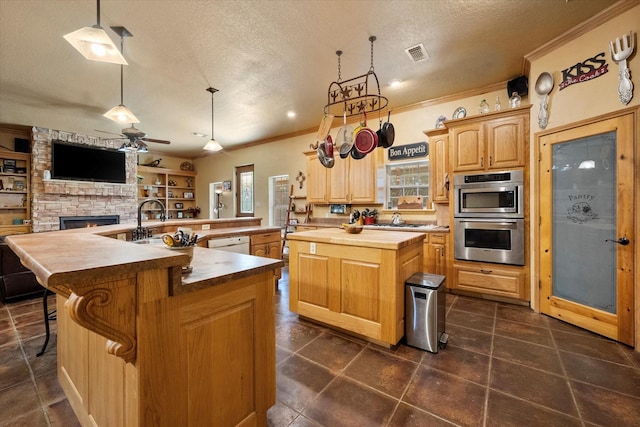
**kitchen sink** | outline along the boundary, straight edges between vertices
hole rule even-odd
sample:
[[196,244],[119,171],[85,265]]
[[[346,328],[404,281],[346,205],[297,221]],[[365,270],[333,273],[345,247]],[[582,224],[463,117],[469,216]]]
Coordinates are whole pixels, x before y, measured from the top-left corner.
[[166,246],[162,240],[162,237],[150,237],[152,238],[148,238],[137,240],[132,241],[130,242],[136,244],[155,245],[159,245]]

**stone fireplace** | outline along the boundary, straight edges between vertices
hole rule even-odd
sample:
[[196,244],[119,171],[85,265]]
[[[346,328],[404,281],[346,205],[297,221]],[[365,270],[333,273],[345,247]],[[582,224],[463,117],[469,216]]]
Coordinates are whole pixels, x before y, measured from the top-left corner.
[[127,180],[126,184],[121,184],[98,182],[43,179],[44,171],[51,169],[51,141],[55,139],[70,142],[110,148],[116,148],[121,144],[121,140],[105,139],[74,133],[34,127],[33,134],[31,177],[32,203],[32,228],[34,232],[52,231],[60,229],[60,217],[72,217],[119,216],[119,220],[124,223],[135,223],[137,212],[136,153],[126,153],[126,168]]

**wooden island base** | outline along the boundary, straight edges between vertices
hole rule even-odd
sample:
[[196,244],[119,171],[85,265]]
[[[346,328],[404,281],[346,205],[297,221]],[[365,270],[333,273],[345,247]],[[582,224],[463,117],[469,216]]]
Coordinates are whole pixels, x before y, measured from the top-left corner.
[[301,316],[356,335],[385,347],[396,345],[404,335],[405,328],[404,307],[404,283],[413,273],[423,271],[423,247],[424,233],[363,230],[360,234],[348,234],[339,228],[292,233],[290,237],[290,310]]
[[[137,356],[134,363],[126,363],[122,358],[106,353],[107,339],[84,328],[71,320],[65,306],[67,298],[57,295],[58,323],[58,378],[82,426],[199,426],[208,425],[231,426],[253,426],[266,425],[266,410],[275,403],[275,336],[273,294],[273,270],[177,296],[169,296],[166,270],[149,270],[137,274],[135,327],[137,338]],[[125,287],[136,282],[136,274],[119,281]],[[92,288],[111,287],[113,282],[93,283]]]

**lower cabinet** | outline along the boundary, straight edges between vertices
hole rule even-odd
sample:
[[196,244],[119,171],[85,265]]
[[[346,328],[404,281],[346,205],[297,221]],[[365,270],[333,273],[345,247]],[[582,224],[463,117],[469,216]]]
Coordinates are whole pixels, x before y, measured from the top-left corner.
[[455,261],[453,267],[453,279],[450,288],[462,291],[466,291],[495,296],[511,298],[521,300],[529,300],[528,292],[524,267],[498,264],[470,262]]
[[[276,259],[281,259],[281,236],[280,232],[273,232],[269,233],[250,235],[250,254],[252,255]],[[277,269],[275,273],[275,280],[277,286],[277,281],[281,276],[281,270]]]
[[446,276],[447,274],[446,267],[447,269],[446,253],[448,234],[446,233],[427,233],[424,242],[424,254],[423,271],[427,273],[437,274]]

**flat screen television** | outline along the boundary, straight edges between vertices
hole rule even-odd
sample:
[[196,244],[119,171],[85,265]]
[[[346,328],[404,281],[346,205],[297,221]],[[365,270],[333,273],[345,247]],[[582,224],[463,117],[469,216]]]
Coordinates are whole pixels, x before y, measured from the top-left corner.
[[117,150],[81,144],[77,144],[54,140],[52,144],[52,166],[51,175],[52,179],[121,183],[126,183],[126,154]]

